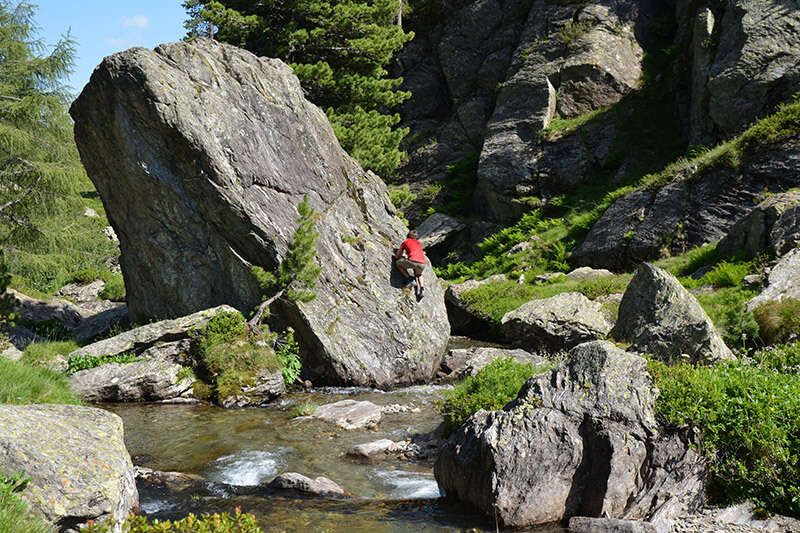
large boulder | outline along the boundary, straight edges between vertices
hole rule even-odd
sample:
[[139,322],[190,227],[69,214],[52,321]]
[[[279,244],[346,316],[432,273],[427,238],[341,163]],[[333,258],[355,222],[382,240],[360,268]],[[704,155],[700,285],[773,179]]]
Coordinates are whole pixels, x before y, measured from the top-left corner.
[[779,260],[772,268],[769,273],[767,286],[762,293],[751,300],[747,305],[748,309],[752,310],[766,303],[778,301],[789,298],[794,299],[800,299],[800,248],[795,248]]
[[70,378],[70,387],[86,402],[135,402],[175,400],[193,398],[194,375],[190,372],[186,373],[181,365],[160,359],[150,359],[126,364],[111,363],[74,373]]
[[513,349],[489,347],[474,346],[469,348],[456,348],[448,350],[442,362],[442,369],[445,374],[444,379],[448,381],[458,380],[468,376],[473,376],[486,366],[497,359],[504,358],[511,358],[522,364],[541,365],[547,363],[547,359],[537,354],[533,354],[521,349]]
[[449,335],[442,293],[431,267],[426,270],[428,293],[419,304],[399,287],[392,265],[392,252],[406,232],[388,200],[385,186],[376,175],[364,171],[342,150],[324,113],[304,98],[302,88],[288,65],[213,41],[201,39],[159,46],[155,51],[136,48],[105,58],[71,108],[80,155],[102,198],[111,223],[119,237],[129,306],[133,317],[162,318],[182,315],[225,303],[249,313],[263,296],[250,270],[254,264],[273,271],[286,255],[297,220],[297,206],[304,196],[319,214],[317,250],[322,269],[314,301],[305,303],[280,302],[274,309],[283,324],[295,328],[303,349],[304,370],[317,383],[370,385],[384,387],[427,380],[437,368]]
[[104,520],[112,517],[119,524],[138,506],[138,496],[132,463],[123,441],[123,422],[118,416],[103,410],[85,407],[61,405],[40,405],[18,406],[2,405],[0,409],[0,464],[6,473],[22,472],[31,479],[21,495],[28,501],[34,511],[63,530],[73,528],[90,520]]
[[724,257],[740,257],[750,259],[762,253],[766,253],[780,257],[800,245],[800,191],[792,191],[772,195],[755,207],[747,216],[735,223],[729,232],[717,245],[717,252]]
[[633,349],[649,354],[668,362],[677,362],[685,355],[693,362],[712,362],[735,357],[725,344],[709,318],[694,296],[682,286],[676,278],[662,269],[646,263],[640,266],[628,287],[620,304],[617,322],[611,334],[615,339],[630,342]]
[[613,327],[602,305],[589,299],[581,293],[564,293],[545,299],[531,301],[508,313],[501,319],[504,336],[517,346],[534,351],[555,351],[568,350],[584,342],[605,338]]
[[528,380],[517,398],[501,411],[493,412],[480,411],[467,420],[443,447],[435,466],[436,479],[445,494],[475,506],[504,526],[523,527],[560,522],[573,516],[602,517],[654,521],[666,529],[674,518],[694,509],[702,503],[704,470],[702,459],[686,436],[662,431],[656,423],[654,404],[657,392],[647,371],[645,358],[621,350],[609,342],[595,341],[574,347],[563,365],[549,374]]

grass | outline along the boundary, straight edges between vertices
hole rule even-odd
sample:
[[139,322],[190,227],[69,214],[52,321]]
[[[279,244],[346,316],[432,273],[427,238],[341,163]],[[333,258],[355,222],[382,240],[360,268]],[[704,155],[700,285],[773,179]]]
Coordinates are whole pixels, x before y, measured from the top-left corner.
[[[206,514],[199,516],[190,513],[186,518],[174,521],[153,519],[152,521],[143,516],[131,516],[123,525],[122,530],[126,533],[262,533],[255,516],[251,514],[242,513],[238,507],[233,514],[227,513]],[[86,533],[109,533],[113,530],[108,523],[100,523],[81,530]]]
[[550,366],[538,366],[520,363],[509,357],[504,357],[493,361],[473,376],[469,376],[451,390],[445,392],[440,406],[445,422],[446,433],[453,433],[466,419],[481,409],[490,411],[502,409],[505,405],[515,398],[526,381],[534,376],[549,371]]
[[708,459],[710,474],[710,495],[719,503],[733,503],[748,499],[770,512],[800,516],[800,470],[796,462],[800,454],[800,382],[796,375],[778,372],[773,368],[736,361],[709,367],[693,367],[685,364],[671,367],[653,360],[649,366],[660,392],[657,402],[658,416],[668,424],[676,426],[694,425],[702,431],[701,449]]
[[755,351],[752,355],[752,359],[758,365],[763,368],[771,369],[779,372],[795,374],[800,373],[800,341],[795,343],[778,345]]
[[10,475],[0,475],[0,532],[55,533],[55,528],[31,512],[26,501],[19,496],[19,492],[23,490],[29,480],[21,473]]
[[70,277],[70,283],[88,283],[97,280],[102,280],[106,285],[99,295],[103,299],[118,302],[125,301],[126,292],[123,277],[120,273],[112,272],[106,268],[89,268],[73,273]]
[[81,404],[80,399],[71,391],[66,375],[47,369],[30,366],[0,357],[0,383],[4,383],[0,390],[0,404],[31,404],[44,403],[67,404]]
[[78,349],[79,345],[73,341],[47,341],[45,342],[36,342],[29,345],[25,348],[20,362],[28,366],[44,368],[52,368],[53,364],[61,358]]
[[753,315],[746,307],[748,301],[757,295],[757,292],[740,287],[728,287],[709,293],[697,295],[697,299],[716,327],[725,342],[730,348],[745,350],[760,340],[759,327]]
[[797,338],[800,334],[800,300],[792,298],[787,298],[780,301],[773,301],[762,304],[753,311],[754,318],[758,324],[761,336],[767,343],[772,344],[784,343]]
[[109,363],[126,364],[143,360],[134,353],[120,353],[122,354],[96,356],[86,355],[75,355],[68,358],[67,363],[67,373],[72,374],[84,370],[95,368]]
[[318,406],[316,403],[308,401],[304,401],[292,407],[291,412],[292,417],[310,416],[314,414]]
[[609,107],[602,107],[572,118],[563,118],[557,117],[553,118],[547,127],[539,133],[544,140],[552,141],[558,138],[577,131],[586,125],[600,118],[609,111]]

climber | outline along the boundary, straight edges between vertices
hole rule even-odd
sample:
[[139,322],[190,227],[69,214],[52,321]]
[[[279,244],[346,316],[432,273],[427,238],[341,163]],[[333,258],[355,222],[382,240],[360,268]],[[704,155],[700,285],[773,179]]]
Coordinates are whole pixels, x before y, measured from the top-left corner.
[[[406,281],[406,286],[414,286],[417,302],[423,298],[424,288],[423,274],[427,261],[421,244],[418,239],[418,234],[416,230],[411,230],[397,251],[394,257],[396,266]],[[413,275],[409,275],[409,270],[413,270]]]

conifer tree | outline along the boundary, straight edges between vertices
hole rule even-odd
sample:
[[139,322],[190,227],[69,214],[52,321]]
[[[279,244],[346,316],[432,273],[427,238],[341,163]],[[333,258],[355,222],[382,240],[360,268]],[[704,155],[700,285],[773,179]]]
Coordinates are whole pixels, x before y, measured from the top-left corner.
[[270,273],[259,267],[253,267],[253,273],[263,290],[265,299],[249,322],[251,329],[257,328],[272,304],[282,298],[296,302],[307,302],[313,300],[316,296],[314,291],[321,269],[316,252],[316,242],[319,234],[315,229],[317,214],[309,204],[306,196],[298,206],[298,226],[293,235],[287,255],[280,264],[275,273]]
[[310,100],[325,110],[343,147],[365,167],[383,176],[390,176],[406,156],[400,149],[400,143],[407,133],[407,128],[396,128],[401,118],[392,110],[409,97],[410,93],[399,90],[402,79],[388,77],[387,68],[394,56],[414,35],[404,31],[401,24],[402,0],[270,0],[259,2],[244,0],[186,0],[184,4],[190,16],[186,24],[189,37],[209,35],[211,27],[216,29],[215,38],[247,49],[259,55],[280,58],[291,64]]

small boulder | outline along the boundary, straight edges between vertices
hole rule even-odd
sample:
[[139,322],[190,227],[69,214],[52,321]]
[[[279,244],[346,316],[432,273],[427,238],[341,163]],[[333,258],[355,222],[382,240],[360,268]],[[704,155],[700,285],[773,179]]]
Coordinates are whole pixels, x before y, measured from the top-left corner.
[[357,445],[348,450],[347,455],[354,458],[365,460],[375,460],[393,454],[402,453],[405,448],[404,443],[400,443],[387,439],[382,439]]
[[281,474],[272,480],[267,486],[268,489],[291,490],[302,494],[309,495],[327,497],[342,497],[347,495],[344,489],[328,478],[320,476],[313,479],[297,473],[290,472]]
[[0,464],[7,473],[22,472],[32,480],[20,494],[30,505],[33,510],[62,530],[73,529],[90,520],[102,520],[113,518],[119,525],[138,505],[138,495],[132,462],[124,444],[122,420],[116,415],[100,409],[67,405],[38,405],[20,406],[2,405],[0,409]]
[[105,288],[106,283],[102,280],[96,280],[88,283],[71,283],[66,285],[59,290],[56,295],[79,305],[88,302],[94,302],[100,299],[100,295]]
[[456,218],[442,213],[434,213],[423,221],[417,228],[420,237],[420,241],[424,248],[427,256],[436,263],[440,263],[450,251],[464,243],[459,241],[468,241],[467,226]]
[[343,429],[349,430],[373,427],[381,420],[383,411],[381,407],[369,401],[357,401],[349,399],[345,399],[334,403],[324,405],[317,407],[312,417],[326,422],[332,423]]
[[581,293],[563,293],[550,298],[528,302],[517,309],[506,314],[502,320],[503,335],[515,345],[530,350],[543,350],[554,351],[567,350],[583,342],[605,338],[614,326],[609,320],[601,304],[591,301]]
[[617,322],[611,334],[616,340],[630,342],[634,350],[652,355],[667,362],[677,362],[685,353],[692,362],[710,362],[734,358],[733,354],[723,341],[710,319],[694,296],[680,284],[676,278],[662,269],[646,263],[640,266],[627,289],[620,304]]
[[765,252],[780,257],[800,245],[800,191],[790,191],[771,196],[759,204],[746,216],[735,224],[717,246],[717,251],[722,257],[742,256],[748,259]]
[[195,380],[192,374],[183,375],[183,366],[159,359],[151,359],[126,364],[112,363],[77,372],[70,377],[70,384],[74,391],[84,400],[88,402],[143,402],[172,400],[192,397],[192,386]]
[[450,349],[443,360],[442,369],[446,375],[444,379],[448,381],[461,379],[467,376],[476,374],[487,365],[496,359],[507,357],[513,358],[516,362],[539,365],[548,361],[542,356],[533,354],[521,349],[509,349],[485,347],[470,347],[472,348]]
[[32,343],[44,340],[33,332],[21,326],[8,326],[0,327],[0,356],[16,361],[21,358],[26,347]]
[[750,311],[768,302],[776,301],[780,301],[787,298],[800,299],[800,248],[796,248],[778,260],[778,261],[769,272],[767,285],[763,292],[750,301],[747,306]]
[[13,289],[6,289],[14,301],[13,303],[14,311],[22,320],[33,322],[57,322],[66,329],[73,330],[79,326],[83,318],[79,309],[74,305],[69,302],[57,299],[49,300],[42,300],[30,297],[19,292]]
[[488,284],[508,281],[504,275],[495,275],[483,280],[469,280],[462,283],[449,285],[445,292],[445,302],[452,335],[462,335],[481,340],[499,340],[500,334],[490,317],[470,307],[463,299],[463,294]]
[[219,405],[225,408],[244,407],[250,406],[255,407],[262,406],[277,398],[286,392],[286,387],[281,369],[276,371],[265,373],[258,377],[254,385],[242,387],[241,393],[223,398],[218,401]]
[[647,522],[606,518],[574,517],[569,520],[569,529],[570,533],[657,533],[656,527],[652,524]]
[[579,267],[568,273],[567,276],[570,280],[577,281],[581,281],[594,280],[613,276],[614,274],[610,271],[606,269],[596,269],[589,267]]

